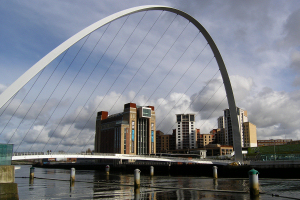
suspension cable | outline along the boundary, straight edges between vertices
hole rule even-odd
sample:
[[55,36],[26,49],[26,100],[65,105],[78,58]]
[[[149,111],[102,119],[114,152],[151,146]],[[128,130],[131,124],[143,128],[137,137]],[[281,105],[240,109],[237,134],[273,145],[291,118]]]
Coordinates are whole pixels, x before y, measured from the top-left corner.
[[[33,103],[34,104],[39,96],[40,96],[41,92],[42,92],[52,76],[53,76],[54,73],[64,58],[69,49],[67,49],[62,57],[49,77],[46,81],[39,93],[35,99]],[[21,142],[18,146],[15,151],[17,151],[22,143],[24,139],[27,135],[34,124],[40,115],[43,110],[49,99],[49,97],[46,102],[43,106],[42,108],[34,120],[30,127],[27,131]]]
[[[209,116],[208,118],[208,120],[211,116],[221,104],[223,102],[226,97],[226,95],[217,106]],[[206,119],[205,121],[199,128],[200,130],[201,128],[207,121]],[[222,83],[221,87],[223,85]]]
[[[119,52],[121,52],[123,48],[125,45],[126,43],[127,45],[128,40],[130,39],[132,35],[135,31],[138,26],[143,19],[146,13],[146,11],[136,26],[132,32],[129,36],[128,38],[123,46]],[[58,148],[62,141],[64,139],[71,127],[71,125],[68,130],[67,130],[65,135],[64,136],[61,140],[59,144],[57,146],[54,151]],[[76,116],[76,117],[72,124],[73,124],[79,115],[80,113]],[[119,55],[118,53],[117,57]]]
[[[30,88],[26,94],[23,98],[18,106],[15,110],[13,114],[11,116],[7,123],[5,125],[0,134],[1,135],[7,126],[10,122],[12,118],[13,118],[20,107],[21,105],[24,101],[32,89],[33,87],[39,79],[44,70],[42,70],[37,77],[33,84],[32,84]],[[21,121],[18,126],[19,127],[23,120],[26,116],[29,110],[26,113],[26,114]],[[9,144],[9,142],[14,135],[14,133],[8,142]]]
[[[96,108],[96,110],[95,108],[92,114],[91,114],[89,118],[86,122],[84,126],[80,132],[77,136],[75,140],[74,140],[72,144],[67,151],[68,153],[70,149],[72,146],[73,148],[73,146],[75,142],[78,138],[78,137],[86,126],[94,114],[98,109],[104,99],[108,93],[108,92],[111,88],[113,86],[111,86],[100,102]],[[115,58],[109,67],[110,68],[116,59],[116,56]],[[126,42],[120,51],[119,50],[118,56],[119,54],[125,45],[126,44]],[[120,72],[118,76],[119,78],[120,74]],[[125,67],[124,65],[123,70]],[[116,79],[114,82],[115,84]]]
[[[151,98],[153,95],[161,85],[164,81],[166,78],[174,68],[177,64],[179,61],[187,51],[188,49],[192,44],[199,34],[201,32],[198,32],[198,33],[189,44],[182,53],[177,60],[173,65],[172,67],[164,77],[153,92],[152,93],[144,105],[145,106]],[[175,87],[174,85],[173,89]]]
[[16,92],[16,95],[15,93],[11,99],[10,97],[10,100],[5,104],[6,106],[3,110],[0,115],[1,118],[2,116],[6,110],[10,105],[15,98],[19,92],[20,91]]
[[[139,48],[154,26],[157,22],[163,12],[163,10],[158,17],[152,25],[145,36],[144,37],[134,52],[131,56],[127,63],[125,64],[128,65],[128,64]],[[140,65],[140,67],[138,69],[127,84],[126,86],[121,93],[108,112],[112,112],[111,111],[120,98],[123,94],[132,81],[143,65]],[[148,55],[149,57],[149,54]]]
[[[96,90],[99,86],[103,79],[105,77],[112,65],[110,65],[105,72],[101,78],[98,82],[96,86],[94,88],[91,94],[85,103],[84,107],[86,105]],[[96,65],[99,65],[100,62],[112,44],[114,40],[119,33],[121,29],[122,28],[120,28],[114,37],[111,41],[110,43],[104,52],[101,57],[98,61]],[[87,122],[85,123],[84,127],[79,134],[80,134],[85,127],[89,121],[92,115],[91,115]],[[72,145],[73,145],[75,141],[74,141]],[[122,26],[123,28],[124,23]],[[83,108],[82,106],[82,108],[81,111]]]
[[[81,87],[79,91],[78,91],[76,95],[73,99],[73,100],[69,106],[69,107],[62,118],[61,119],[57,126],[56,127],[54,131],[54,133],[59,126],[63,120],[73,104],[84,87],[91,76],[95,70],[97,66],[96,64],[93,69],[90,73],[89,75],[86,79],[84,83]],[[82,68],[86,63],[88,59],[89,59],[91,55],[94,51],[96,47],[102,38],[108,27],[108,25],[104,32],[98,40],[94,46],[92,50],[88,56],[83,64]],[[70,130],[71,126],[70,125],[68,129],[61,140],[58,145],[61,143],[61,142],[65,137],[69,130]],[[54,152],[56,150],[55,148]],[[77,120],[77,117],[76,118]]]
[[[174,108],[179,102],[181,99],[188,91],[191,87],[196,81],[208,66],[214,58],[213,56],[210,61],[208,63],[198,75],[196,78],[190,85],[184,93],[183,93],[179,99],[174,105],[168,113],[158,125],[157,127],[161,126],[160,125],[166,118]],[[207,85],[206,83],[206,86],[202,89],[200,93],[202,92]],[[211,81],[216,74],[212,77],[212,78],[208,83]]]
[[[9,121],[10,121],[18,109],[29,93],[37,81],[43,72],[45,70],[43,69],[39,74],[35,81],[34,82],[34,83],[30,89],[22,100],[22,102],[20,103],[18,107],[15,111],[11,117]],[[26,117],[33,104],[32,103],[29,109],[28,109],[26,113],[23,117],[21,121],[17,127],[7,143],[7,144],[10,143],[11,140],[24,120],[25,120]],[[5,128],[8,124],[9,123],[7,123],[2,131],[0,135],[1,135]]]
[[[162,36],[160,38],[156,43],[153,48],[148,55],[141,65],[141,66],[144,65],[145,62],[153,51],[159,42],[162,38]],[[86,123],[84,127],[85,127],[88,122],[89,122],[91,118],[98,109],[104,98],[104,96],[101,101],[98,105],[96,109],[95,109],[90,117]],[[166,32],[170,27],[175,19],[176,19],[177,15],[176,15],[168,26],[167,28],[162,35],[163,35],[166,33]],[[87,142],[86,144],[88,143],[91,138],[90,136],[90,138]],[[73,147],[73,145],[75,141],[74,141],[72,145]],[[67,150],[69,151],[71,147]],[[77,138],[76,139],[77,141]]]
[[[72,80],[67,89],[61,98],[59,102],[55,108],[53,112],[54,113],[64,98],[65,96],[68,92],[71,86],[74,82],[81,71],[83,67],[83,64],[80,69],[78,71],[75,76]],[[73,60],[72,61],[70,65],[72,65],[74,60],[75,60],[77,56],[86,42],[89,38],[91,34],[89,34],[86,39],[84,43],[81,47],[80,49]],[[44,146],[42,150],[43,151],[46,146],[51,139],[55,132],[54,130],[53,132]],[[44,125],[43,129],[45,127]]]
[[[219,68],[217,71],[207,84],[203,88],[198,94],[194,100],[190,104],[183,113],[185,113],[195,101],[204,90],[214,78],[215,76],[219,71]],[[174,125],[177,123],[175,122],[168,131],[168,132],[172,130]],[[224,83],[222,83],[218,89],[217,92],[219,89],[223,84]],[[199,112],[203,109],[206,104],[205,104]],[[167,117],[170,113],[170,112],[166,115]],[[158,126],[159,128],[159,126],[162,122],[161,120],[161,122]],[[212,95],[213,96],[216,92]],[[171,110],[175,107],[174,105],[173,108]],[[212,98],[211,96],[210,100]],[[175,104],[176,105],[178,102]],[[163,119],[164,120],[166,117]]]
[[[60,83],[67,72],[76,58],[86,42],[90,35],[90,33],[86,38],[84,42],[81,46],[79,50],[77,52],[75,56],[71,62],[61,78],[55,87],[51,94],[46,103],[48,102],[48,101],[52,96],[54,92],[57,88]],[[58,103],[55,108],[51,114],[43,127],[38,135],[39,136],[35,138],[37,139],[34,141],[36,141],[48,123],[52,117],[58,106],[61,102],[63,98],[66,93],[65,91],[65,93]]]
[[185,71],[180,78],[173,87],[164,98],[156,108],[157,109],[161,106],[164,101],[165,98],[170,95],[170,94],[180,81],[191,67],[199,57],[207,46],[208,46],[208,42],[201,51],[189,66]]
[[[145,85],[156,70],[159,66],[163,60],[170,51],[178,39],[182,34],[190,22],[188,22],[184,28],[177,37],[167,51],[160,61],[155,68],[151,73],[149,76],[140,88],[138,92],[135,95],[131,101],[132,102],[134,102],[134,100]],[[178,15],[176,15],[172,22],[173,22]],[[169,25],[168,29],[170,27]]]
[[[223,82],[219,87],[214,93],[206,102],[198,112],[198,113],[201,112],[208,103],[216,93],[221,87],[223,84]],[[184,112],[185,113],[188,108],[191,107],[192,104],[197,100],[200,95],[201,94],[198,94],[195,99],[194,99],[190,105]]]

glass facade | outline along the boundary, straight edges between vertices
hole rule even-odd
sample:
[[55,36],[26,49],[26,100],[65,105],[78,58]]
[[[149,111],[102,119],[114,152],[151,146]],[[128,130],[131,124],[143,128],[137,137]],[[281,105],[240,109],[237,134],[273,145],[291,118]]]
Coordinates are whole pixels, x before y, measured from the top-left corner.
[[11,162],[13,150],[13,144],[0,144],[0,165],[11,165]]
[[142,117],[152,118],[151,117],[151,109],[147,108],[143,108],[142,110],[143,114],[142,112]]

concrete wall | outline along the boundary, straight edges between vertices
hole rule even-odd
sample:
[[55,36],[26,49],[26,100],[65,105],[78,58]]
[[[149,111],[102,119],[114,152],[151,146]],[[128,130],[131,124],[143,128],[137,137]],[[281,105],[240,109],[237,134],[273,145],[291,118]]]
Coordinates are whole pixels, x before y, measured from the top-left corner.
[[0,165],[0,183],[14,183],[15,179],[15,170],[13,165]]
[[0,165],[0,199],[19,199],[18,192],[17,184],[15,182],[14,184],[15,178],[15,170],[14,166],[10,165]]

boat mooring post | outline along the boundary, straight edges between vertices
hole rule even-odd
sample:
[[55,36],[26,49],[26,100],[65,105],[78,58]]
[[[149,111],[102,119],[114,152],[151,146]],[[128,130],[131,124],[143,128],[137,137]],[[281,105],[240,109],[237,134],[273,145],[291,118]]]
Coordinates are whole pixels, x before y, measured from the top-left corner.
[[70,185],[73,186],[74,186],[75,180],[75,168],[71,168],[70,173]]
[[110,166],[108,165],[107,164],[105,169],[106,175],[109,175],[110,170]]
[[142,172],[138,169],[135,169],[134,172],[134,187],[136,188],[140,188],[140,172]]
[[216,179],[218,178],[217,169],[219,168],[217,166],[213,166],[213,178]]
[[154,176],[154,167],[152,166],[150,166],[150,176]]
[[248,173],[249,175],[249,179],[250,195],[251,197],[255,197],[259,196],[259,186],[258,175],[260,173],[256,170],[255,169],[251,169]]
[[36,168],[32,167],[30,169],[30,179],[34,179],[34,169]]

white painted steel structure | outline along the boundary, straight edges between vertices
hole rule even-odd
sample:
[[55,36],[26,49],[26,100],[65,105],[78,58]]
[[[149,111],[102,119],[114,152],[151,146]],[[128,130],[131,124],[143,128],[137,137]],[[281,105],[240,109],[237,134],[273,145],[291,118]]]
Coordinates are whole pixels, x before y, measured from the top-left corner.
[[71,154],[47,154],[37,153],[33,155],[32,153],[24,153],[20,154],[16,153],[12,156],[12,160],[27,160],[42,159],[55,158],[62,159],[71,158],[92,159],[107,159],[128,160],[149,161],[163,162],[172,163],[176,163],[180,162],[181,163],[210,164],[227,165],[231,163],[233,162],[230,160],[223,160],[197,159],[179,158],[171,157],[149,156],[134,155],[122,154],[99,154],[99,153],[94,155],[90,154],[75,154],[77,153]]
[[[153,10],[160,10],[172,12],[177,14],[185,18],[191,22],[200,31],[207,41],[211,48],[218,64],[221,73],[225,88],[227,96],[231,116],[237,116],[236,106],[231,85],[227,71],[224,63],[220,53],[212,38],[203,26],[195,19],[193,17],[182,11],[177,9],[165,6],[155,5],[147,5],[145,6],[141,6],[128,9],[118,12],[98,21],[79,32],[70,38],[54,49],[45,56],[34,65],[21,76],[0,95],[0,108],[14,95],[29,81],[38,73],[48,65],[52,61],[69,48],[81,39],[94,31],[107,24],[115,20],[128,15],[139,12]],[[242,156],[241,139],[238,123],[237,117],[231,117],[234,137],[235,160],[242,162],[243,158]]]

